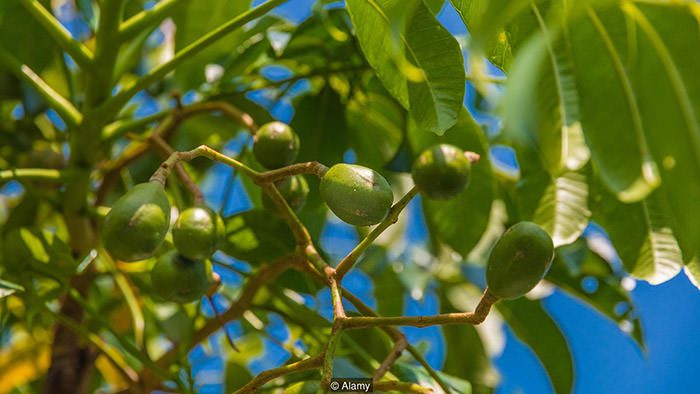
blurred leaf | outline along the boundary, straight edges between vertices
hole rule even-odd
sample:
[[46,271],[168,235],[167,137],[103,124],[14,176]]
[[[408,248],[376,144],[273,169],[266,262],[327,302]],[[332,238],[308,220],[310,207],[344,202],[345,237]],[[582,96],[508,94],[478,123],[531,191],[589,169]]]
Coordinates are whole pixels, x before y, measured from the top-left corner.
[[699,289],[700,289],[700,261],[696,258],[685,264],[684,272],[693,285]]
[[[537,42],[527,47],[517,59],[518,66],[509,77],[510,82],[503,104],[503,118],[506,134],[537,146],[537,152],[544,167],[552,176],[558,176],[563,172],[580,170],[590,158],[590,152],[585,143],[581,126],[580,111],[572,60],[562,39],[542,45]],[[551,34],[545,25],[543,7],[532,4],[531,11],[519,16],[509,26],[506,34],[514,48],[519,48],[522,43],[513,41],[513,37],[508,33],[537,30],[544,36]],[[520,76],[519,72],[529,74]],[[538,45],[536,49],[529,48]]]
[[224,220],[226,225],[226,238],[221,248],[223,252],[235,258],[254,263],[267,262],[273,260],[293,251],[295,246],[295,242],[292,234],[284,221],[272,213],[264,210],[254,209],[228,217]]
[[[431,388],[438,393],[444,392],[440,386],[425,370],[422,366],[410,364],[403,362],[397,362],[394,366],[391,371],[396,375],[399,380],[403,381],[416,383],[424,387]],[[463,394],[471,394],[472,392],[471,382],[437,371],[436,372],[447,385],[458,393]]]
[[345,106],[339,94],[328,85],[324,85],[320,92],[314,95],[304,95],[295,102],[295,115],[291,122],[291,126],[299,135],[301,142],[299,156],[297,160],[301,162],[314,160],[319,161],[329,166],[342,161],[342,156],[348,147],[348,133],[345,118]]
[[[175,50],[179,51],[213,29],[246,11],[251,6],[251,0],[239,0],[235,1],[219,0],[198,1],[194,0],[184,0],[173,14],[173,20],[176,26],[175,43]],[[205,81],[205,65],[218,62],[240,43],[241,32],[237,31],[228,35],[198,54],[194,56],[177,68],[175,75],[178,83],[183,91],[198,87]]]
[[409,136],[412,148],[416,155],[431,146],[440,143],[452,144],[466,150],[475,152],[481,155],[479,162],[473,165],[470,182],[466,190],[454,198],[446,201],[434,201],[426,198],[422,198],[423,207],[429,229],[433,235],[459,253],[466,256],[478,242],[486,228],[489,220],[495,185],[485,137],[481,128],[471,117],[466,109],[462,109],[457,124],[447,131],[444,136],[440,137],[427,133],[422,133],[414,128],[409,128]]
[[0,279],[0,299],[4,298],[13,294],[16,292],[23,292],[24,288],[20,285],[6,280]]
[[488,357],[485,355],[482,343],[478,333],[474,327],[467,325],[447,325],[441,327],[446,343],[446,353],[445,363],[442,369],[443,372],[466,380],[472,382],[474,393],[490,393],[494,388],[486,385],[490,378],[484,375],[489,373],[493,374]]
[[[399,31],[400,40],[395,40],[392,23],[404,24],[400,21],[392,20],[386,10],[395,10],[399,3],[395,0],[347,0],[346,5],[351,16],[357,38],[368,61],[391,94],[407,109],[422,129],[441,134],[454,125],[457,120],[464,96],[465,80],[463,61],[460,47],[452,35],[444,29],[422,2],[416,2],[415,7],[410,15],[406,15],[405,28]],[[400,65],[407,60],[420,74],[411,81],[406,76],[406,69]]]
[[669,207],[664,195],[660,191],[656,191],[641,202],[628,204],[617,201],[602,185],[594,183],[593,187],[595,192],[592,199],[594,218],[607,232],[627,272],[637,278],[645,280],[652,284],[660,284],[676,276],[682,267],[681,251],[668,223]]
[[320,385],[320,381],[309,381],[305,382],[300,382],[293,385],[289,387],[284,390],[284,394],[315,394],[319,391]]
[[[543,79],[540,71],[552,40],[563,40],[562,45],[556,45],[556,58],[571,58],[571,67],[566,67],[563,74],[574,80],[581,114],[581,124],[595,164],[605,185],[623,202],[637,202],[644,198],[662,181],[662,190],[668,200],[672,214],[668,220],[683,250],[685,262],[691,260],[698,249],[700,237],[700,216],[686,214],[700,195],[700,182],[687,182],[700,177],[700,125],[697,118],[700,84],[694,76],[694,66],[700,59],[700,54],[686,49],[700,45],[700,34],[696,18],[698,6],[696,2],[684,1],[677,3],[651,4],[608,1],[597,3],[582,2],[571,5],[568,18],[553,18],[549,21],[551,37],[540,34],[522,52],[522,61],[515,65],[510,79],[513,84],[527,83],[522,79],[530,79],[537,90]],[[515,100],[523,113],[546,111],[531,104],[537,104],[532,100]],[[600,111],[600,100],[603,96],[607,105],[620,111]],[[512,10],[523,7],[523,2],[514,2]],[[510,19],[516,12],[500,17],[501,21]],[[529,96],[532,90],[523,89]]]
[[546,370],[553,385],[555,392],[559,394],[571,393],[574,379],[572,359],[566,339],[555,323],[542,307],[540,301],[531,301],[525,298],[500,302],[495,305],[514,332],[526,345],[532,349]]
[[533,220],[549,232],[553,239],[555,247],[571,243],[582,233],[588,223],[589,218],[591,214],[587,206],[588,188],[585,175],[580,172],[569,172],[563,174],[552,181],[547,188],[534,215]]
[[188,344],[194,332],[194,328],[192,318],[187,313],[184,308],[178,305],[177,309],[169,316],[165,319],[160,321],[159,325],[166,336],[175,343],[182,344]]
[[405,120],[403,108],[391,97],[374,92],[369,92],[365,94],[356,93],[348,103],[346,115],[349,130],[350,143],[357,156],[357,163],[377,169],[384,167],[396,154],[403,139],[403,133]]
[[225,366],[225,392],[232,393],[243,387],[248,382],[253,378],[253,376],[246,366],[242,363],[230,359]]
[[608,318],[619,324],[631,323],[631,330],[628,334],[636,340],[641,349],[645,347],[641,329],[641,323],[629,291],[622,288],[620,278],[615,276],[609,263],[586,246],[586,242],[581,238],[577,242],[557,249],[554,261],[546,279],[569,294],[582,300]]

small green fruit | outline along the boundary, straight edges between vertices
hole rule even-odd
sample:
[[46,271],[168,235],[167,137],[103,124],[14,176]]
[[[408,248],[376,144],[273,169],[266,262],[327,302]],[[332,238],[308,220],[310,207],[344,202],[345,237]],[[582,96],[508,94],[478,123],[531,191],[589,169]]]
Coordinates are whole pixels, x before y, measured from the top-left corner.
[[220,241],[223,237],[224,229],[224,223],[220,216],[208,208],[204,207],[192,207],[181,212],[176,221],[172,230],[173,242],[175,247],[181,255],[194,260],[203,260],[208,258],[215,252]]
[[323,199],[332,212],[342,220],[356,226],[367,226],[379,223],[386,217],[393,202],[393,193],[390,185],[382,175],[372,169],[358,165],[340,163],[331,167],[322,178],[320,185],[320,191]]
[[211,284],[211,278],[212,276],[210,263],[205,261],[195,261],[182,256],[175,250],[171,250],[161,255],[151,272],[151,282],[154,293],[164,300],[179,303],[188,303],[200,299],[205,293]]
[[489,292],[500,298],[507,299],[517,298],[529,292],[545,276],[551,265],[554,255],[553,241],[547,233],[537,225],[531,222],[519,222],[508,229],[495,244],[489,257],[486,274]]
[[299,150],[299,136],[286,124],[278,121],[268,123],[260,127],[255,135],[253,149],[254,154],[258,162],[268,169],[273,169],[287,166],[295,161]]
[[150,258],[161,244],[169,228],[170,214],[170,206],[166,194],[162,185],[153,181],[136,185],[118,200],[105,218],[102,234],[102,238],[105,248],[114,258],[122,261],[131,262]]
[[[292,210],[297,211],[301,209],[305,203],[309,190],[308,184],[302,175],[297,175],[285,178],[274,183],[280,193],[284,198],[292,209]],[[274,202],[264,193],[262,202],[265,208],[270,209],[275,209]]]
[[431,199],[444,200],[452,198],[464,190],[468,183],[471,171],[471,164],[461,149],[452,145],[444,144],[440,144],[425,150],[419,155],[414,164],[412,173],[414,181],[417,186],[424,195]]

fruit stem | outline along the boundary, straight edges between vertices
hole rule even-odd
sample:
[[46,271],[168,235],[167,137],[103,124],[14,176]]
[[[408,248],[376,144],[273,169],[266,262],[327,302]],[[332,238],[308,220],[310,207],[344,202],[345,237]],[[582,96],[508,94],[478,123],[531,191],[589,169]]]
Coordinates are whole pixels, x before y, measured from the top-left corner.
[[336,273],[338,280],[342,280],[344,276],[354,265],[359,258],[374,241],[382,233],[393,224],[397,222],[400,213],[418,193],[420,191],[414,186],[395,204],[391,208],[386,218],[380,223],[340,262],[336,268]]
[[320,178],[327,172],[328,167],[316,161],[309,161],[311,162],[298,163],[277,169],[261,172],[258,178],[260,182],[273,183],[291,176],[303,174],[313,174]]
[[381,326],[401,326],[426,327],[436,325],[459,324],[466,324],[477,325],[483,322],[488,315],[493,304],[500,299],[490,293],[487,288],[484,292],[474,312],[449,313],[429,316],[410,316],[388,317],[349,317],[341,320],[342,329],[356,329]]
[[[174,166],[179,179],[188,191],[192,194],[195,205],[200,205],[204,203],[204,196],[202,192],[195,182],[194,182],[181,163],[175,163]],[[158,134],[154,133],[149,137],[155,147],[166,155],[171,155],[174,153],[174,149]]]

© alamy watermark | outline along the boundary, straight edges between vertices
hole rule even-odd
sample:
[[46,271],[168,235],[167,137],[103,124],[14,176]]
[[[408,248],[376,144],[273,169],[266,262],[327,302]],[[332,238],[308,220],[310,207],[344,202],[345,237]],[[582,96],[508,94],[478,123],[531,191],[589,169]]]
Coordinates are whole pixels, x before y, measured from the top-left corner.
[[329,385],[329,392],[341,392],[368,393],[373,392],[373,382],[371,378],[333,378]]

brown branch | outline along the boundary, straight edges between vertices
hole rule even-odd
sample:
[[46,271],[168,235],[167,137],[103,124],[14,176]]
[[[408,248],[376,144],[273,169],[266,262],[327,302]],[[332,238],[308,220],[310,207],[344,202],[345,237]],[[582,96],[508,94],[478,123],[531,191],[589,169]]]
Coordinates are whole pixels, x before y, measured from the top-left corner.
[[259,179],[260,182],[274,183],[275,182],[291,176],[303,174],[311,174],[322,177],[329,168],[324,165],[315,161],[310,161],[312,162],[298,163],[277,169],[267,171],[260,174]]
[[418,189],[414,187],[395,204],[391,208],[386,218],[379,224],[341,261],[336,268],[337,275],[341,280],[344,276],[354,265],[359,258],[381,233],[383,233],[387,228],[396,223],[401,212],[418,193]]
[[258,389],[268,382],[282,376],[290,374],[320,368],[323,359],[322,355],[317,355],[291,364],[290,364],[268,370],[262,372],[240,389],[234,392],[234,394],[245,394],[257,392]]
[[[227,117],[243,125],[252,135],[257,132],[258,127],[250,115],[240,110],[234,106],[224,101],[199,102],[185,107],[178,104],[151,132],[151,135],[156,135],[161,137],[163,141],[168,141],[172,135],[186,119],[204,113],[218,112]],[[122,170],[148,152],[153,143],[152,139],[148,139],[129,145],[117,160],[103,168],[104,174],[102,183],[97,192],[97,205],[101,204],[114,183],[118,178]],[[126,134],[130,129],[128,124],[124,125],[112,126],[113,132],[102,138],[114,139]],[[106,129],[111,128],[107,125]]]
[[[254,298],[260,289],[300,260],[299,256],[295,254],[290,254],[283,257],[276,261],[263,265],[257,272],[247,279],[246,284],[239,297],[224,313],[220,314],[220,318],[208,320],[205,324],[194,333],[188,346],[191,348],[204,340],[221,328],[228,322],[232,321],[241,317],[246,310],[250,309]],[[140,379],[141,385],[144,389],[143,391],[148,392],[160,382],[160,377],[153,374],[148,370],[143,370]],[[156,361],[156,365],[166,368],[177,358],[181,350],[176,345]]]
[[[204,195],[200,189],[187,172],[182,164],[178,162],[174,166],[179,179],[188,191],[192,194],[195,204],[199,205],[204,202]],[[167,157],[171,155],[174,151],[170,145],[161,137],[155,133],[150,136],[151,143]]]
[[400,336],[394,343],[394,346],[391,351],[384,360],[380,366],[375,372],[373,376],[373,381],[379,381],[391,368],[406,349],[408,343],[404,336]]
[[474,312],[449,313],[429,316],[409,316],[387,317],[349,317],[341,320],[341,324],[344,329],[357,329],[370,327],[387,326],[402,326],[425,327],[436,325],[461,324],[466,324],[477,325],[483,322],[487,316],[493,304],[499,300],[499,298],[490,293],[487,288],[484,292]]

